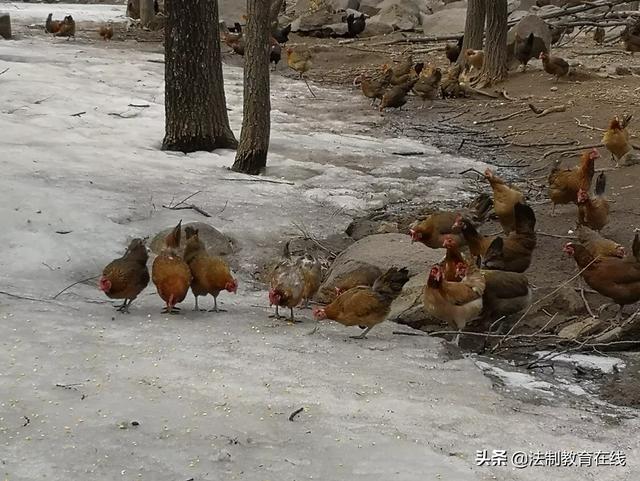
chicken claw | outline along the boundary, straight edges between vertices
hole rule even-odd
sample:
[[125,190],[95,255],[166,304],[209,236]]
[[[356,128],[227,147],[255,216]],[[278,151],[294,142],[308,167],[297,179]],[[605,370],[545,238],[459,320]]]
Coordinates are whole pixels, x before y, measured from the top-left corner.
[[129,312],[129,307],[133,300],[131,300],[125,299],[122,305],[119,306],[118,305],[116,310],[119,312],[126,313],[128,314]]
[[161,312],[161,313],[166,314],[166,313],[173,314],[179,314],[180,312],[180,308],[173,306],[174,307],[165,306],[165,307]]
[[356,336],[350,336],[351,339],[364,339],[368,336],[367,335],[374,326],[368,326],[360,335]]

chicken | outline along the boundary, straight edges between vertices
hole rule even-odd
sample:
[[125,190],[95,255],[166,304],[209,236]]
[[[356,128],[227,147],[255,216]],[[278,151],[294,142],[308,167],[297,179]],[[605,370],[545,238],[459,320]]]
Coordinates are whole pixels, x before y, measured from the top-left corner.
[[[524,274],[520,273],[492,270],[480,270],[485,280],[485,288],[483,296],[483,301],[482,318],[491,323],[496,322],[501,317],[505,317],[519,312],[525,309],[530,305],[532,292],[527,278]],[[468,269],[466,262],[459,262],[456,275],[460,279],[465,277]]]
[[176,305],[184,300],[191,284],[192,276],[189,267],[180,254],[179,250],[181,235],[181,220],[177,226],[173,229],[165,239],[164,247],[161,252],[154,261],[152,267],[152,280],[156,287],[159,295],[165,302],[166,306],[162,313],[175,313],[179,311]]
[[401,61],[395,68],[392,68],[392,72],[391,85],[402,85],[406,83],[410,80],[412,68],[413,68],[413,61],[411,56],[408,56]]
[[460,281],[464,276],[458,278],[458,265],[461,263],[465,263],[465,260],[459,249],[459,247],[452,235],[444,235],[443,247],[446,249],[446,253],[441,265],[443,269],[443,274],[446,281]]
[[331,284],[323,286],[320,290],[320,297],[328,301],[334,299],[344,292],[354,287],[361,286],[372,286],[376,279],[380,277],[383,273],[378,267],[368,263],[352,260],[348,260],[344,265],[345,271],[341,274],[333,275]]
[[53,13],[49,13],[46,20],[45,25],[45,30],[47,33],[56,34],[60,29],[62,25],[63,21],[53,20],[52,17]]
[[308,307],[310,301],[317,292],[322,281],[322,269],[320,261],[309,254],[306,254],[296,259],[296,262],[302,271],[304,279],[304,285],[302,297],[304,301],[304,307]]
[[457,64],[452,65],[443,80],[441,82],[441,94],[443,98],[459,98],[467,96],[467,89],[462,85],[461,85],[459,80],[463,67]]
[[605,29],[602,27],[596,27],[593,38],[596,44],[600,44],[599,45],[603,43],[605,38]]
[[407,94],[414,86],[418,79],[415,78],[402,85],[396,85],[385,92],[381,100],[379,111],[382,111],[386,108],[401,108],[407,101]]
[[525,71],[529,60],[534,57],[533,47],[534,47],[535,36],[533,32],[531,32],[524,41],[516,32],[515,38],[514,53],[515,57],[522,66],[522,71]]
[[592,257],[615,257],[624,258],[626,253],[624,246],[612,240],[606,238],[597,232],[585,226],[579,226],[576,230],[577,237],[580,244],[584,246]]
[[289,39],[288,37],[291,31],[292,26],[293,25],[289,24],[282,28],[277,27],[272,30],[272,37],[280,44],[286,44]]
[[457,329],[459,332],[454,341],[457,346],[460,337],[460,333],[470,321],[479,318],[483,308],[483,298],[486,282],[480,271],[474,266],[470,266],[466,276],[459,282],[452,282],[445,280],[442,268],[435,264],[431,269],[423,293],[423,306],[426,313],[440,320],[445,321],[453,328]]
[[243,29],[242,30],[242,25],[238,22],[234,22],[234,26],[232,27],[228,27],[227,29],[230,33],[241,34]]
[[533,251],[536,246],[536,236],[535,229],[536,219],[533,210],[525,204],[517,203],[514,208],[516,219],[515,230],[505,237],[498,237],[493,240],[486,250],[484,256],[484,265],[487,269],[496,270],[501,270],[521,273],[527,270],[530,265]]
[[123,299],[123,304],[118,307],[118,311],[128,313],[130,305],[145,288],[148,284],[150,279],[147,265],[148,255],[144,240],[139,238],[132,240],[123,256],[109,263],[104,269],[99,281],[99,287],[110,299]]
[[361,286],[352,288],[343,293],[330,304],[322,308],[314,309],[314,315],[318,320],[329,319],[336,321],[346,326],[358,326],[364,330],[360,335],[351,337],[357,339],[362,339],[377,325],[385,320],[390,310],[391,303],[401,292],[404,285],[410,279],[406,268],[399,269],[392,267],[375,281],[372,287]]
[[414,85],[412,91],[424,101],[429,100],[433,101],[437,96],[439,90],[440,82],[442,78],[442,71],[438,68],[436,68],[427,73],[423,70],[417,81]]
[[479,256],[483,258],[487,250],[497,236],[485,236],[479,233],[475,227],[469,219],[464,218],[461,214],[457,214],[452,225],[453,231],[462,235],[469,248],[470,253],[474,259]]
[[275,315],[269,317],[281,318],[279,311],[279,307],[289,307],[291,316],[289,320],[292,322],[297,322],[294,317],[293,308],[299,304],[303,298],[305,286],[305,281],[304,274],[298,263],[294,260],[286,258],[277,264],[271,273],[270,278],[269,300],[271,305],[275,305]]
[[616,163],[617,168],[619,165],[619,161],[628,153],[633,150],[633,148],[629,140],[629,133],[626,128],[626,126],[630,120],[631,116],[626,117],[621,121],[619,117],[617,116],[610,120],[608,128],[603,135],[602,142],[607,150],[610,152],[612,158]]
[[577,194],[578,214],[578,224],[587,226],[596,231],[600,231],[609,221],[609,205],[608,200],[604,197],[604,193],[606,184],[606,178],[604,173],[600,173],[595,184],[595,198],[591,198],[585,189],[580,189]]
[[299,77],[302,78],[305,73],[311,69],[312,65],[312,57],[311,52],[305,49],[299,48],[294,49],[292,48],[286,48],[287,58],[287,63],[290,68],[295,71],[299,73]]
[[595,160],[599,157],[599,153],[595,148],[590,151],[582,152],[580,164],[572,169],[568,169],[560,170],[557,164],[553,167],[548,177],[549,189],[549,196],[553,204],[551,216],[555,216],[555,209],[557,204],[566,204],[577,201],[577,194],[579,189],[589,190],[595,170]]
[[616,317],[617,322],[621,319],[624,306],[636,303],[640,298],[640,262],[629,262],[616,257],[606,257],[600,258],[592,256],[584,245],[568,242],[563,249],[566,254],[574,258],[578,267],[582,272],[582,277],[588,285],[602,295],[611,299],[621,307]]
[[458,246],[465,245],[463,237],[453,232],[453,225],[457,218],[458,213],[449,211],[436,212],[430,215],[424,220],[415,222],[411,225],[409,233],[413,242],[420,242],[429,247],[435,249],[442,248],[446,235],[453,234],[453,238]]
[[383,73],[370,79],[362,77],[357,78],[356,81],[360,79],[360,86],[365,97],[372,99],[371,105],[374,105],[376,99],[381,100],[390,83],[393,72],[389,67],[385,65]]
[[558,82],[560,78],[568,75],[569,71],[569,64],[563,59],[559,57],[550,55],[547,53],[543,52],[538,56],[542,60],[544,71],[552,75],[556,78],[556,82]]
[[244,56],[245,49],[244,38],[242,34],[234,35],[236,34],[230,34],[226,32],[221,32],[222,41],[233,50],[233,52],[241,56]]
[[274,63],[273,70],[276,70],[278,64],[281,59],[282,54],[282,50],[280,44],[272,37],[270,40],[270,63]]
[[484,61],[484,51],[482,50],[467,49],[464,54],[465,56],[465,60],[466,70],[468,70],[472,67],[479,72],[482,68]]
[[413,72],[414,72],[416,76],[420,76],[422,72],[424,69],[424,62],[418,62],[414,64],[413,68]]
[[67,40],[72,37],[73,37],[75,41],[75,22],[71,15],[69,15],[64,17],[64,19],[58,31],[55,36],[63,37],[67,37]]
[[106,25],[104,25],[100,27],[98,32],[101,38],[106,41],[112,39],[113,35],[113,26],[110,24]]
[[515,221],[514,206],[518,203],[524,203],[524,195],[518,190],[509,186],[499,177],[493,173],[490,169],[486,169],[484,176],[489,182],[493,191],[493,202],[495,212],[499,219],[505,233],[507,234],[515,229]]
[[622,33],[621,38],[623,42],[626,51],[631,52],[633,56],[635,52],[640,52],[640,35],[636,35],[630,32],[628,25]]
[[445,46],[445,54],[447,58],[451,64],[457,62],[459,56],[461,51],[464,39],[464,36],[461,36],[456,44],[451,44],[447,43]]
[[204,243],[200,240],[198,230],[191,227],[185,227],[185,234],[187,239],[184,251],[184,260],[188,265],[192,275],[191,288],[195,298],[195,305],[194,310],[199,312],[198,299],[199,296],[205,296],[210,293],[214,299],[214,308],[209,312],[225,312],[217,308],[217,298],[221,291],[225,290],[231,293],[236,293],[238,284],[231,273],[228,264],[223,258],[209,255],[206,250]]
[[365,30],[366,26],[366,17],[364,13],[357,17],[352,13],[347,16],[346,20],[347,24],[347,37],[352,38],[356,37]]

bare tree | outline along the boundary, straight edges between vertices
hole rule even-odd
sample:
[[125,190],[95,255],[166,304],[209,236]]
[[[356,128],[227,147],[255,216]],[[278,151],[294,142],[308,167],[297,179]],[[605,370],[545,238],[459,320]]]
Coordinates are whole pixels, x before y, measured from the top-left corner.
[[278,17],[285,3],[285,0],[271,0],[271,4],[270,6],[269,13],[270,25],[272,26],[275,24],[277,27]]
[[486,0],[469,0],[468,4],[465,24],[464,39],[460,55],[457,63],[461,65],[464,63],[464,51],[467,49],[482,49],[485,26],[486,10]]
[[491,0],[487,2],[486,14],[487,18],[486,33],[486,42],[484,52],[484,64],[478,78],[477,86],[482,87],[505,80],[508,70],[507,65],[508,56],[507,47],[507,19],[508,15],[507,4],[507,0]]
[[237,142],[230,128],[227,112],[222,71],[218,22],[218,0],[169,0],[165,4],[167,19],[165,31],[165,136],[162,147],[165,150],[188,152],[201,151],[210,151],[220,148],[237,148]]
[[139,9],[141,24],[144,27],[148,27],[155,16],[154,7],[154,0],[140,0],[139,5]]
[[247,14],[246,37],[244,61],[244,80],[243,121],[239,147],[232,170],[249,174],[259,174],[266,165],[270,134],[270,79],[269,75],[270,39],[270,20],[269,16],[270,0],[247,0]]

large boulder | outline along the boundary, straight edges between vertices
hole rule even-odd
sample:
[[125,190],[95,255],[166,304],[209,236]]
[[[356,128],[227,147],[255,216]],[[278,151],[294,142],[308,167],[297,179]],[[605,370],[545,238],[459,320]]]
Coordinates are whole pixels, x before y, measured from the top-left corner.
[[0,12],[0,37],[7,39],[11,39],[12,37],[10,14],[6,12]]
[[450,8],[441,10],[430,15],[422,15],[422,29],[426,35],[447,35],[462,34],[465,28],[466,12],[466,8]]
[[[228,237],[213,227],[208,224],[200,222],[192,222],[183,225],[180,248],[184,248],[186,237],[183,230],[188,226],[198,230],[198,234],[205,246],[209,254],[219,256],[228,256],[236,251],[233,241]],[[159,254],[164,244],[164,240],[174,227],[170,227],[162,231],[155,235],[150,244],[150,250],[156,254]]]
[[436,319],[431,317],[424,311],[423,304],[423,292],[427,277],[427,273],[423,272],[413,276],[403,288],[402,293],[393,302],[387,319],[397,323],[407,325],[416,329],[432,330],[441,327],[444,323]]
[[379,14],[371,18],[371,21],[387,24],[397,30],[403,31],[414,30],[420,26],[421,22],[421,14],[429,12],[423,4],[419,4],[412,0],[384,0],[379,6],[380,9]]
[[314,12],[302,15],[293,21],[291,25],[292,31],[305,35],[313,35],[323,37],[328,37],[332,35],[344,35],[347,31],[347,25],[343,20],[341,14],[332,13],[326,10],[320,10]]

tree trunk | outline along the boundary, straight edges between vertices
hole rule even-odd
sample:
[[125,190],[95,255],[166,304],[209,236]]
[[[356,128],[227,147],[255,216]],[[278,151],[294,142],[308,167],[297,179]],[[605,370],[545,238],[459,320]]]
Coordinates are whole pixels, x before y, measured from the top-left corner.
[[165,134],[162,149],[183,152],[212,151],[218,148],[237,148],[237,142],[230,128],[227,112],[221,61],[218,21],[218,0],[168,0],[165,4],[165,13],[167,17],[165,32]]
[[285,0],[271,0],[271,4],[270,6],[269,13],[270,25],[273,27],[275,23],[276,28],[278,25],[278,17],[282,9]]
[[243,173],[255,175],[260,173],[266,165],[270,134],[270,74],[269,70],[270,44],[269,40],[270,36],[269,14],[270,0],[247,0],[247,12],[246,39],[244,61],[244,82],[243,121],[240,142],[232,170]]
[[140,0],[139,4],[140,18],[142,27],[148,27],[155,16],[154,7],[154,0]]
[[468,5],[465,26],[463,45],[457,62],[460,66],[464,64],[464,51],[467,49],[481,50],[483,47],[483,39],[485,27],[486,9],[486,4],[485,0],[469,0]]
[[508,69],[507,66],[508,55],[507,48],[507,19],[508,15],[507,6],[507,0],[492,0],[487,2],[487,29],[484,62],[482,70],[479,76],[477,86],[484,87],[504,80],[507,76]]
[[127,4],[126,15],[131,18],[135,19],[139,19],[140,17],[140,0],[129,0]]

